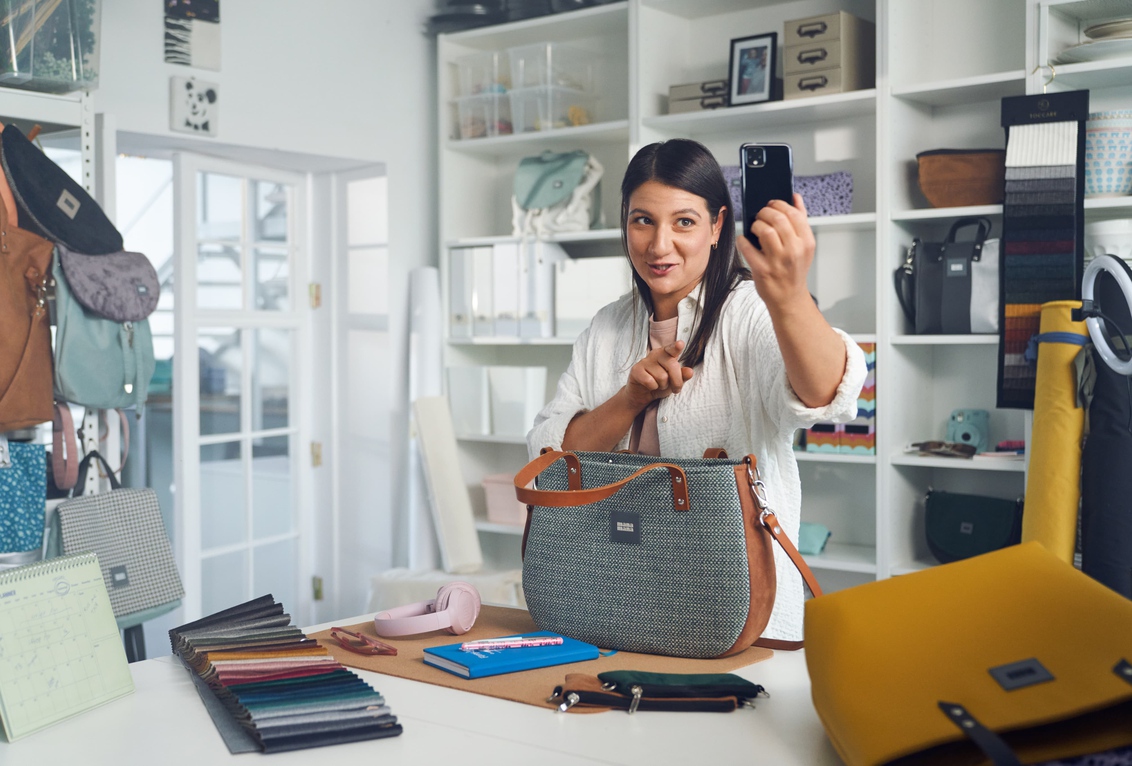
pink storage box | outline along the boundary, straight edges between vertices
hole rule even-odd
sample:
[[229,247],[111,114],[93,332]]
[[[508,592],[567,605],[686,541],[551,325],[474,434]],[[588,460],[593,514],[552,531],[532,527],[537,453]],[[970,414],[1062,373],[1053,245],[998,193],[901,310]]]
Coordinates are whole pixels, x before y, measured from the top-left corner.
[[513,483],[514,477],[508,474],[489,474],[482,477],[482,485],[485,493],[488,522],[521,526],[525,524],[527,514],[526,505],[517,500]]

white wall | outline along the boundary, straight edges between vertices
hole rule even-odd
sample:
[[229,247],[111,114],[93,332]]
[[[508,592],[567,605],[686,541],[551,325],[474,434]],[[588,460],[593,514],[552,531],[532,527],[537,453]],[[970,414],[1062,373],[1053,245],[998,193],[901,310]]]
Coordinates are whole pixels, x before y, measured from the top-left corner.
[[[436,264],[435,197],[435,43],[421,32],[425,20],[434,10],[433,0],[325,0],[225,0],[221,5],[222,64],[219,73],[163,63],[163,5],[153,0],[103,0],[101,83],[94,100],[94,109],[112,116],[118,131],[184,138],[169,131],[169,77],[188,76],[220,84],[219,143],[332,156],[386,164],[390,184],[389,295],[392,385],[392,460],[389,475],[396,478],[387,498],[381,498],[371,507],[343,507],[351,530],[363,530],[364,540],[351,540],[354,560],[340,560],[343,582],[325,597],[340,610],[325,619],[359,612],[364,608],[368,575],[404,561],[402,542],[395,538],[390,508],[404,508],[406,463],[402,446],[407,444],[407,374],[408,272],[415,267]],[[316,412],[313,439],[330,443],[329,425]],[[316,514],[327,512],[324,477],[317,476],[315,485],[324,488],[315,499]],[[207,153],[210,139],[200,139],[201,151]],[[334,300],[324,283],[324,302]],[[327,567],[325,561],[317,561],[316,572]]]

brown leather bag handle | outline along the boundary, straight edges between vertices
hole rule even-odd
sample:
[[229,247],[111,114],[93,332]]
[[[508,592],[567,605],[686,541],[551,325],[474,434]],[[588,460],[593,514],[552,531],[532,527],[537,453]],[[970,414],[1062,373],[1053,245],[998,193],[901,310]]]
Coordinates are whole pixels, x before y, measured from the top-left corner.
[[[822,596],[822,590],[812,571],[795,546],[783,530],[774,512],[769,506],[765,493],[765,488],[758,473],[756,456],[748,454],[741,463],[746,465],[746,471],[748,487],[759,511],[759,521],[772,537],[783,549],[797,569],[814,597]],[[737,473],[742,469],[737,467]]]
[[[588,489],[581,489],[580,462],[573,452],[546,451],[522,468],[514,479],[517,499],[525,504],[549,507],[563,507],[589,505],[611,497],[634,479],[653,469],[664,467],[670,474],[674,511],[686,511],[689,507],[686,475],[680,467],[671,463],[657,462],[643,467],[625,478],[610,484]],[[528,485],[544,470],[559,459],[566,459],[568,466],[568,473],[571,489],[562,491],[532,489]],[[575,489],[575,476],[579,485]]]

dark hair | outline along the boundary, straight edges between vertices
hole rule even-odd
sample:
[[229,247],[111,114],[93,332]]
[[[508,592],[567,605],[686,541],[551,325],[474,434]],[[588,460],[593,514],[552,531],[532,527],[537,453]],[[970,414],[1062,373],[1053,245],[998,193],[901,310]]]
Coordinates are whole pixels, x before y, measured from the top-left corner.
[[[704,291],[703,311],[695,330],[682,355],[681,361],[685,366],[694,367],[702,362],[708,341],[715,328],[726,297],[738,283],[750,277],[735,246],[735,220],[728,187],[718,163],[706,146],[690,139],[673,139],[651,144],[640,149],[628,164],[621,186],[621,236],[624,253],[628,259],[627,225],[630,197],[637,188],[649,181],[655,181],[703,197],[712,221],[716,219],[721,208],[726,208],[717,246],[711,253],[701,284]],[[635,291],[652,315],[654,309],[651,294],[645,282],[633,268],[632,273]]]

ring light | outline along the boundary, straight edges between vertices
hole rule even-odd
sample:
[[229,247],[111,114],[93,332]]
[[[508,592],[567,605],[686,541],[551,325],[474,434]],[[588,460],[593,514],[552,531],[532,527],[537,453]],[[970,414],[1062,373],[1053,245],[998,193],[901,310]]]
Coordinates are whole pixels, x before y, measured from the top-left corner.
[[1132,358],[1123,361],[1117,356],[1104,332],[1102,319],[1096,313],[1094,301],[1094,286],[1098,274],[1103,271],[1109,273],[1119,286],[1127,303],[1132,307],[1132,270],[1122,259],[1106,254],[1099,254],[1091,261],[1085,270],[1082,283],[1082,297],[1085,308],[1085,323],[1093,343],[1104,362],[1117,373],[1126,376],[1132,376]]

